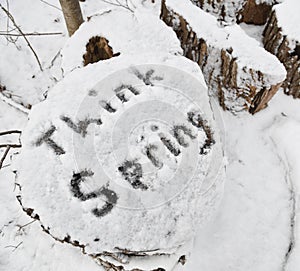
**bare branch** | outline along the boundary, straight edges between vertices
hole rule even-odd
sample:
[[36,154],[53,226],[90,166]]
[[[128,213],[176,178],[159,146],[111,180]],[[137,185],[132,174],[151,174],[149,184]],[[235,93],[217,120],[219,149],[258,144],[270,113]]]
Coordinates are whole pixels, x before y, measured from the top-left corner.
[[[9,19],[7,16],[6,25],[6,30],[7,34],[9,32],[8,28],[9,30]],[[7,0],[6,1],[7,10],[9,11],[9,1]],[[9,42],[8,39],[7,37],[7,42]]]
[[10,20],[14,25],[23,37],[34,55],[37,61],[41,71],[43,71],[43,69],[41,65],[40,61],[36,53],[28,40],[20,28],[16,23],[14,19],[14,18],[11,13],[0,4],[1,9],[4,11]]
[[[3,168],[3,164],[11,148],[21,148],[22,146],[19,137],[19,144],[13,144],[9,143],[5,144],[0,144],[0,148],[6,148],[2,157],[0,160],[0,169]],[[12,134],[21,134],[21,131],[17,130],[7,130],[9,131],[0,132],[0,136]]]
[[122,3],[118,0],[101,0],[102,2],[115,6],[124,8],[128,10],[133,13],[135,11],[129,7],[128,0],[126,0],[124,4]]
[[26,107],[22,104],[16,102],[12,99],[11,98],[6,96],[2,93],[0,91],[0,100],[1,100],[7,104],[24,113],[27,114],[29,113],[30,109]]
[[[15,192],[16,187],[18,187],[20,192],[22,189],[22,188],[20,184],[15,182],[14,184],[14,188],[13,192]],[[15,172],[14,171],[14,173],[15,173]]]
[[63,10],[58,7],[54,5],[49,3],[49,2],[43,0],[39,0],[42,2],[58,10],[62,11]]
[[7,147],[14,148],[20,148],[23,146],[20,144],[13,144],[7,143],[9,144],[0,144],[0,148],[9,148]]
[[29,36],[43,36],[56,35],[60,35],[64,34],[62,32],[44,33],[40,33],[36,32],[32,33],[23,33],[23,35],[22,34],[18,34],[12,33],[11,34],[6,32],[5,33],[1,33],[1,32],[5,32],[4,31],[0,31],[0,35],[1,36],[17,36],[15,37],[24,36],[22,35]]
[[46,68],[49,69],[52,67],[53,67],[54,64],[56,60],[61,54],[61,50],[60,49],[51,61],[51,62],[49,66],[49,67]]
[[9,146],[8,145],[5,151],[3,156],[0,161],[0,171],[3,165],[4,161],[6,158],[9,152],[11,147]]
[[23,225],[22,225],[17,224],[16,226],[18,227],[18,231],[19,233],[22,229],[23,231],[23,227],[24,228],[37,221],[38,220],[33,220]]
[[19,130],[7,130],[9,131],[0,132],[0,136],[11,134],[19,134],[23,133]]
[[5,246],[5,248],[14,248],[13,251],[14,251],[24,242],[20,242],[18,245],[14,246],[10,245],[11,246]]

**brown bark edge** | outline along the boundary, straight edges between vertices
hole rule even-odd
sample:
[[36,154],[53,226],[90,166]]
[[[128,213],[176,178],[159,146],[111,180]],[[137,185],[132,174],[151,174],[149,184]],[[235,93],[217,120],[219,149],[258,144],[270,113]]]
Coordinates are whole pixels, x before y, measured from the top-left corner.
[[273,11],[268,21],[264,30],[263,37],[264,35],[263,41],[265,49],[277,56],[279,60],[283,63],[287,71],[287,76],[282,86],[284,91],[287,95],[291,95],[295,98],[300,98],[300,45],[298,44],[292,49],[287,36],[282,33],[282,29],[278,25],[275,11]]

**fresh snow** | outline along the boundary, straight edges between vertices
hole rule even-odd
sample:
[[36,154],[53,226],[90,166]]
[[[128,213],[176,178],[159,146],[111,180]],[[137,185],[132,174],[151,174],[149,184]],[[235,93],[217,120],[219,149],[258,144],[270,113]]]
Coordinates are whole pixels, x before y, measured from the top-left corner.
[[300,2],[297,0],[287,0],[280,4],[275,6],[274,8],[278,22],[278,26],[282,28],[282,30],[283,34],[287,36],[290,42],[292,43],[293,47],[298,44],[299,44],[300,40],[300,31],[299,26],[300,20],[298,11],[300,10]]
[[[237,116],[221,111],[216,102],[211,100],[219,124],[223,122],[226,138],[225,145],[228,163],[225,193],[218,212],[204,228],[199,228],[198,233],[186,265],[179,269],[194,271],[203,270],[212,271],[253,270],[270,271],[279,270],[298,271],[300,258],[299,197],[299,146],[300,122],[299,101],[285,95],[280,91],[271,101],[268,108],[252,117],[244,112]],[[13,149],[5,161],[4,167],[0,172],[0,204],[1,208],[0,221],[0,271],[47,271],[86,270],[95,271],[103,269],[86,255],[82,254],[81,250],[68,244],[57,242],[42,230],[38,222],[33,222],[21,209],[15,197],[18,191],[18,185],[10,165],[18,149]],[[40,73],[34,58],[20,37],[17,42],[22,48],[18,51],[14,45],[6,42],[4,38],[0,36],[0,46],[2,54],[0,65],[0,83],[7,86],[6,94],[25,104],[34,104],[44,98],[43,93],[56,83],[55,80],[49,80],[49,73]],[[10,9],[18,23],[22,26],[26,25],[26,31],[64,31],[64,35],[53,37],[29,37],[46,68],[67,39],[62,12],[40,1],[27,0],[29,1],[9,1]],[[28,116],[0,99],[0,131],[11,129],[23,129]],[[113,8],[101,1],[86,0],[82,4],[84,16],[90,16],[100,10]],[[60,69],[59,57],[50,73],[59,81],[63,75]],[[1,13],[0,20],[1,30],[6,30],[6,16]],[[87,88],[94,86],[94,80],[89,86],[89,81],[97,75],[92,73],[89,77],[84,78]],[[151,0],[139,5],[134,0],[134,4],[139,7],[152,7]],[[159,14],[159,1],[156,1],[153,12]],[[13,136],[4,138],[11,142],[16,142],[17,138]],[[59,0],[47,0],[51,4],[59,6]],[[177,59],[167,64],[177,67]],[[291,227],[292,217],[296,217],[296,225]],[[7,1],[0,0],[1,4],[5,6]],[[56,95],[55,91],[51,92],[50,97]],[[90,64],[86,69],[94,70]],[[34,10],[34,16],[27,15]],[[58,17],[59,22],[51,22]],[[198,73],[198,68],[194,68],[194,73]],[[71,81],[67,88],[73,87]],[[41,19],[36,23],[37,15]],[[150,58],[145,63],[152,63]],[[290,14],[286,13],[287,21]],[[103,72],[109,75],[109,70]],[[292,243],[292,250],[288,252]],[[169,264],[166,258],[165,265]],[[57,84],[56,89],[61,89]]]
[[[224,24],[232,24],[236,22],[236,18],[238,14],[238,13],[242,8],[245,3],[245,0],[237,0],[233,1],[229,0],[217,1],[209,1],[205,0],[201,7],[204,11],[208,12],[211,14],[215,15],[216,17],[220,17],[222,8],[224,8],[226,15],[224,19]],[[191,0],[191,3],[192,2],[199,6],[200,0]],[[215,3],[212,6],[211,2]]]

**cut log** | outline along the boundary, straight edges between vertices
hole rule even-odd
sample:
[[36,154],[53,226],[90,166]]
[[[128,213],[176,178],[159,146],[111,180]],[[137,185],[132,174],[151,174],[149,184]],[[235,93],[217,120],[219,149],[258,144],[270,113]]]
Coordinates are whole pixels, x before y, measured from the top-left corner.
[[190,2],[179,3],[174,0],[165,0],[162,4],[162,8],[161,17],[166,24],[172,27],[180,41],[185,56],[198,63],[203,72],[206,82],[211,93],[218,97],[220,105],[225,109],[235,112],[246,110],[253,114],[266,107],[268,102],[276,92],[285,78],[286,74],[285,68],[276,58],[261,47],[257,41],[247,36],[243,30],[237,25],[229,26],[222,28],[218,27],[218,23],[216,18],[196,7]]
[[[264,36],[263,42],[266,49],[277,56],[279,60],[283,63],[287,71],[287,77],[283,84],[284,92],[289,95],[291,95],[295,98],[300,98],[300,32],[298,27],[299,23],[295,22],[298,20],[299,22],[298,15],[294,12],[298,12],[298,10],[292,3],[294,2],[288,2],[278,5],[274,9],[270,18],[266,26],[263,34]],[[283,18],[284,14],[292,14],[289,17],[295,18],[295,20],[291,20],[291,24],[286,24]],[[294,4],[299,5],[295,0]],[[295,15],[293,17],[293,12]]]
[[91,63],[95,63],[99,61],[108,59],[114,56],[113,51],[113,50],[109,44],[108,40],[102,37],[97,36],[93,36],[95,37],[90,38],[89,42],[86,45],[86,52],[83,56],[84,62],[84,66],[85,66]]
[[238,19],[238,22],[242,22],[250,24],[260,25],[264,25],[267,21],[267,20],[271,13],[272,9],[272,7],[276,2],[272,0],[271,1],[265,0],[260,1],[254,0],[248,0],[243,7],[243,8],[239,13],[240,15]]
[[229,24],[237,22],[244,22],[250,24],[261,25],[265,24],[271,12],[273,6],[277,2],[274,0],[234,0],[236,1],[228,0],[191,0],[194,4],[201,8],[205,11],[215,16],[224,24]]

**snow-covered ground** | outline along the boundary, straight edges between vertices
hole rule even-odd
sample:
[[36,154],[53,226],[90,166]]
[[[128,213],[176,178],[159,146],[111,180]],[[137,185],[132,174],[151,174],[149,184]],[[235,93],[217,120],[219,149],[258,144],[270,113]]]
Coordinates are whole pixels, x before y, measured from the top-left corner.
[[[225,191],[221,205],[216,215],[205,228],[199,228],[190,259],[186,263],[183,270],[196,271],[200,270],[211,271],[254,271],[298,271],[300,264],[300,225],[298,221],[300,216],[300,166],[299,162],[300,140],[300,101],[285,95],[280,90],[271,101],[268,108],[253,116],[246,113],[236,115],[216,109],[225,133],[225,146],[228,163]],[[15,44],[6,41],[5,37],[0,37],[1,60],[0,65],[0,83],[7,86],[7,95],[11,95],[17,101],[22,101],[25,105],[34,104],[43,99],[43,94],[57,82],[63,75],[59,67],[59,58],[51,65],[53,59],[68,40],[61,11],[43,1],[32,0],[24,1],[11,0],[9,9],[24,32],[62,32],[62,35],[34,37],[29,38],[40,59],[45,72],[41,73],[32,53],[20,36]],[[18,186],[15,182],[15,175],[12,171],[10,155],[19,151],[12,148],[0,172],[0,271],[31,271],[102,270],[90,257],[83,255],[80,249],[56,241],[42,230],[39,223],[29,218],[21,209],[16,197]],[[16,129],[23,130],[28,115],[0,100],[0,131]],[[99,9],[108,6],[99,1],[91,4],[92,0],[87,0],[82,5],[85,16],[89,16]],[[0,31],[6,31],[6,15],[0,12]],[[18,136],[6,136],[6,142],[18,143]],[[244,27],[248,34],[259,37],[258,31]],[[58,0],[48,0],[49,4],[59,7]],[[1,5],[6,6],[6,1],[0,0]],[[150,1],[146,1],[145,5],[150,5]]]
[[[253,116],[245,115],[233,116],[229,113],[222,113],[226,132],[226,147],[229,163],[227,170],[227,180],[223,202],[217,216],[205,230],[200,232],[197,238],[194,252],[188,266],[194,270],[248,270],[298,270],[299,266],[299,224],[291,225],[295,215],[300,215],[299,204],[299,178],[297,174],[300,168],[295,159],[299,153],[299,146],[297,139],[300,131],[299,114],[299,101],[291,99],[279,92],[271,102],[267,109]],[[292,250],[288,252],[291,244]]]

